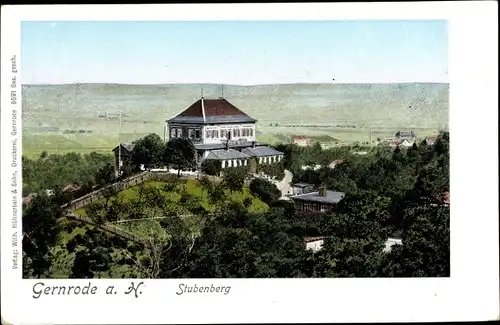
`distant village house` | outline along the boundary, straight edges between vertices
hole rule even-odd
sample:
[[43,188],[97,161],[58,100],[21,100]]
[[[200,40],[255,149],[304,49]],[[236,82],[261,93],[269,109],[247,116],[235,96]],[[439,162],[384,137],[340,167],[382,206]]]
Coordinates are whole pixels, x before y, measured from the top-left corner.
[[312,139],[302,135],[297,135],[299,136],[293,136],[292,139],[292,144],[303,147],[309,146],[312,142]]
[[416,134],[412,131],[398,131],[395,135],[395,136],[398,140],[402,140],[406,139],[407,140],[413,140],[416,138]]
[[432,146],[433,145],[434,145],[438,138],[438,136],[429,136],[427,137],[426,137],[424,141],[426,145]]

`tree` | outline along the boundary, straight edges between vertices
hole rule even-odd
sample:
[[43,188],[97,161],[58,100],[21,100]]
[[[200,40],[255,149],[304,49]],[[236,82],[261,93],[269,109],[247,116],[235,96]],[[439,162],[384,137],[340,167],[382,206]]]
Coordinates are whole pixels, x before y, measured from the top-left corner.
[[57,220],[60,214],[60,209],[52,200],[43,193],[39,193],[32,203],[26,209],[23,214],[22,222],[23,240],[23,276],[28,277],[33,276],[39,278],[50,274],[52,263],[51,249],[55,246],[60,229]]
[[439,206],[430,206],[410,207],[405,212],[405,225],[402,232],[403,246],[393,246],[392,251],[388,254],[383,271],[383,276],[400,277],[448,277],[450,274],[450,240],[449,217],[449,207]]
[[213,185],[209,178],[206,176],[204,176],[200,179],[199,179],[198,183],[200,186],[203,192],[209,193],[210,190]]
[[315,264],[314,265],[314,277],[378,277],[381,266],[384,260],[383,245],[383,241],[376,241],[369,239],[345,238],[326,238],[323,245],[322,249],[314,255]]
[[164,151],[163,162],[168,165],[173,165],[178,171],[178,177],[180,177],[180,171],[183,170],[190,169],[195,167],[195,160],[196,150],[191,140],[182,138],[174,138],[167,142]]
[[224,185],[222,183],[220,184],[215,184],[209,188],[208,193],[208,197],[210,204],[215,205],[219,203],[220,202],[224,201],[225,197],[224,189]]
[[100,168],[96,175],[96,181],[97,185],[102,186],[112,183],[114,179],[115,169],[113,165],[109,163],[104,166],[104,167]]
[[204,174],[215,176],[219,176],[221,172],[222,168],[221,162],[217,160],[204,160],[201,165],[201,169]]
[[75,252],[75,257],[69,278],[91,278],[100,277],[102,273],[109,272],[113,261],[111,256],[112,250],[112,245],[106,234],[104,234],[97,229],[99,228],[89,228],[88,226],[84,235],[78,234],[67,243],[66,247],[69,252]]
[[240,191],[243,189],[246,176],[247,176],[247,170],[243,168],[239,167],[235,167],[231,168],[226,168],[224,171],[223,179],[222,183],[224,187],[232,191]]
[[144,165],[148,169],[152,167],[161,163],[163,155],[164,149],[164,144],[162,140],[159,135],[155,134],[149,134],[143,138],[139,139],[134,145],[131,158],[133,164],[137,166]]
[[258,197],[263,201],[268,204],[279,199],[281,195],[281,193],[277,187],[272,183],[268,181],[263,179],[255,178],[251,182],[249,187],[252,193]]

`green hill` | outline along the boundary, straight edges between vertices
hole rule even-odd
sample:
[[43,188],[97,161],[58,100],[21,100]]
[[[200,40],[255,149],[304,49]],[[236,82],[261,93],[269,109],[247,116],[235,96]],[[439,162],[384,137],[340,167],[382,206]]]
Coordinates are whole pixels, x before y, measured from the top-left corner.
[[[401,128],[411,128],[419,135],[433,134],[448,123],[449,84],[409,83],[405,84],[292,84],[245,86],[224,85],[224,97],[258,120],[258,136],[261,141],[282,141],[282,135],[289,136],[299,134],[322,136],[327,135],[343,141],[368,141],[368,128],[372,128],[372,137],[387,136]],[[119,123],[116,114],[120,109],[123,113],[122,141],[130,141],[151,132],[163,135],[164,120],[174,116],[200,97],[202,85],[196,84],[145,85],[97,84],[69,84],[65,85],[23,85],[23,148],[25,153],[35,155],[42,151],[110,151],[118,141]],[[203,85],[203,91],[206,98],[217,97],[221,94],[219,85]],[[351,128],[341,127],[350,124]]]

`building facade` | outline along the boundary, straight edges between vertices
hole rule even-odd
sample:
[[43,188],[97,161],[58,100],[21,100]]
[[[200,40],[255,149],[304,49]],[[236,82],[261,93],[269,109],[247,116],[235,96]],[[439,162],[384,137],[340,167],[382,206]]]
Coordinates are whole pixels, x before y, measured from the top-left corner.
[[258,142],[256,138],[256,124],[257,120],[249,116],[224,98],[212,99],[206,99],[202,97],[175,117],[166,120],[164,137],[166,142],[174,138],[181,138],[190,139],[194,144],[196,151],[196,158],[199,166],[206,160],[220,161],[222,168],[242,166],[254,166],[258,164],[277,163],[283,159],[283,153]]
[[134,144],[125,143],[121,143],[121,144],[113,149],[113,153],[115,158],[115,166],[116,176],[120,176],[120,171],[123,171],[124,168],[130,166],[131,164],[132,153],[134,148]]
[[313,192],[297,195],[290,197],[294,202],[294,206],[296,211],[300,213],[313,214],[322,213],[326,213],[332,210],[338,202],[340,202],[344,197],[346,193],[327,190],[325,187],[320,187],[319,191]]

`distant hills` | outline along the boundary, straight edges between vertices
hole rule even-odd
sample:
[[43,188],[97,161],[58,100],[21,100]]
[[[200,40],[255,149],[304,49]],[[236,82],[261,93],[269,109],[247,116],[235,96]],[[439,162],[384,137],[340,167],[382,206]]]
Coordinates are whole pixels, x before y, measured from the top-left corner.
[[[377,84],[332,84],[285,84],[246,86],[224,85],[224,97],[258,121],[257,134],[259,141],[271,143],[288,141],[294,135],[306,135],[314,137],[338,139],[341,143],[388,137],[392,136],[398,129],[413,129],[420,136],[431,135],[448,125],[449,103],[449,84],[431,83]],[[118,84],[67,84],[63,85],[26,85],[22,86],[23,128],[23,153],[35,157],[45,150],[49,152],[85,152],[96,151],[109,153],[119,141],[130,142],[152,132],[163,137],[165,120],[174,116],[200,98],[202,89],[205,98],[215,98],[221,96],[221,86],[212,84],[127,85]],[[122,124],[117,118],[122,111]]]

